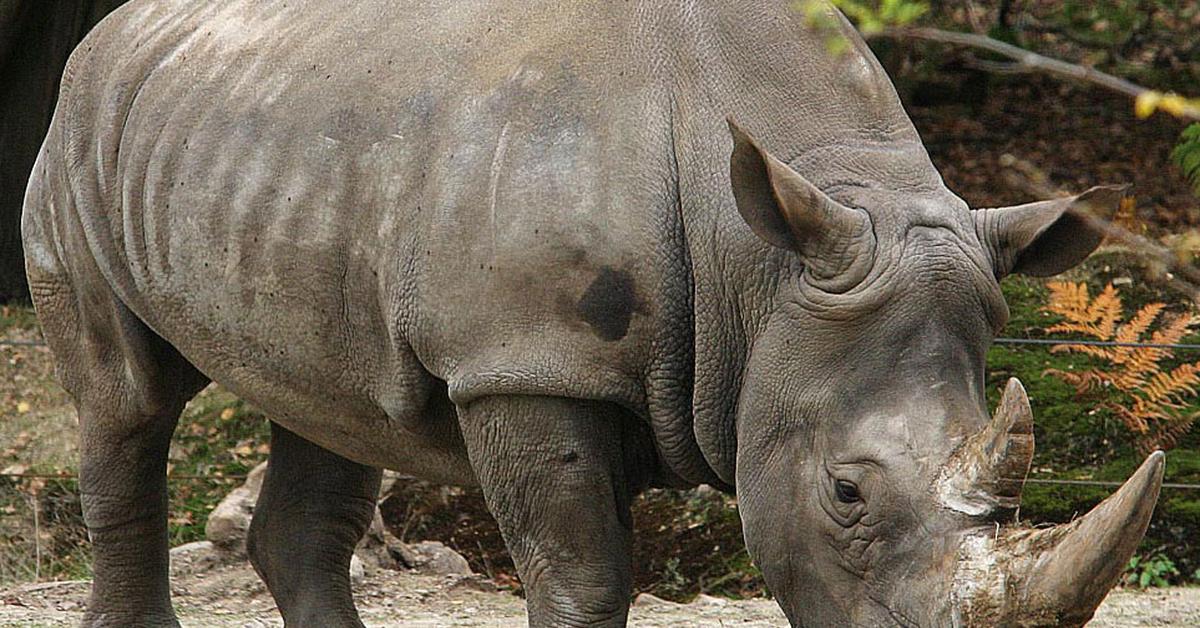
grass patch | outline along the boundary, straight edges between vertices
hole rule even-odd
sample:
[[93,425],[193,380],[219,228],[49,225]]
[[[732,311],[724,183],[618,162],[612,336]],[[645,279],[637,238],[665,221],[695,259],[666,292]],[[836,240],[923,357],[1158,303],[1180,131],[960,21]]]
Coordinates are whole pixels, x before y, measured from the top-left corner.
[[170,483],[170,535],[172,546],[203,539],[205,522],[209,512],[231,490],[242,483],[241,477],[267,458],[269,451],[269,423],[263,414],[224,389],[211,387],[186,407],[174,437],[169,458],[170,474],[180,476],[205,476],[209,479],[177,479]]
[[0,305],[0,337],[12,330],[31,330],[39,327],[33,307],[28,304],[11,304],[7,305]]
[[[168,466],[171,476],[207,476],[203,478],[175,477],[169,483],[169,535],[172,546],[203,539],[207,514],[231,490],[242,482],[240,478],[268,456],[269,424],[263,415],[224,389],[213,386],[202,393],[184,411],[172,442]],[[71,477],[51,480],[0,478],[0,583],[35,580],[90,578],[90,549],[80,507],[78,481],[73,477],[78,464],[26,464],[20,461],[24,450],[6,452],[0,463],[24,473],[65,474]],[[75,427],[60,427],[73,436]]]

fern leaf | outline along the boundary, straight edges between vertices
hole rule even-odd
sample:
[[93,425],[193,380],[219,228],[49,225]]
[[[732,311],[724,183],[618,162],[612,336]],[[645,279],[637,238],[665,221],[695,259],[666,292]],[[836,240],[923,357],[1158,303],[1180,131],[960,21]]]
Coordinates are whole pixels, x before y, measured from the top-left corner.
[[1180,141],[1173,150],[1171,154],[1172,161],[1182,169],[1184,174],[1191,182],[1197,195],[1200,195],[1200,123],[1193,123],[1184,130],[1180,137]]
[[1050,350],[1052,353],[1073,352],[1085,354],[1111,361],[1113,357],[1113,348],[1065,343],[1063,344],[1053,345]]
[[[1182,365],[1164,373],[1162,362],[1173,357],[1174,353],[1170,348],[1146,347],[1102,347],[1064,343],[1051,347],[1052,353],[1073,352],[1089,355],[1107,362],[1105,366],[1079,371],[1046,370],[1043,374],[1054,375],[1075,388],[1077,395],[1095,394],[1106,400],[1102,403],[1134,433],[1137,447],[1144,451],[1157,447],[1171,447],[1192,425],[1195,415],[1188,413],[1187,402],[1200,390],[1200,362]],[[1092,299],[1085,283],[1051,282],[1048,286],[1052,297],[1043,310],[1060,316],[1062,320],[1047,328],[1047,332],[1086,335],[1103,341],[1114,340],[1120,343],[1139,343],[1150,333],[1149,344],[1175,344],[1200,324],[1200,318],[1191,315],[1164,317],[1165,303],[1151,303],[1142,307],[1127,321],[1122,324],[1123,308],[1119,292],[1110,284]]]
[[1159,329],[1151,336],[1150,342],[1157,344],[1174,344],[1179,342],[1182,338],[1190,333],[1191,330],[1200,320],[1194,316],[1188,315],[1179,315],[1171,318]]
[[1101,293],[1093,301],[1088,313],[1096,318],[1097,337],[1101,340],[1109,340],[1113,339],[1116,323],[1121,319],[1122,309],[1122,303],[1117,291],[1110,282]]

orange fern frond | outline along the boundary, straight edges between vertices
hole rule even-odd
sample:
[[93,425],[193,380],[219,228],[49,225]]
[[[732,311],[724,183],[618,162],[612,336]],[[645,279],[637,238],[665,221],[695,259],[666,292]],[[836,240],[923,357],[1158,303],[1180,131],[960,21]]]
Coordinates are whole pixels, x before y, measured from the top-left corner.
[[1154,375],[1141,391],[1141,397],[1152,403],[1173,402],[1185,403],[1185,396],[1196,396],[1196,387],[1200,385],[1200,363],[1180,365],[1168,373],[1159,372]]
[[1112,404],[1108,406],[1126,426],[1128,428],[1135,433],[1144,434],[1149,433],[1149,424],[1146,416],[1123,406]]
[[1178,315],[1170,318],[1157,330],[1152,334],[1150,342],[1157,344],[1173,344],[1177,343],[1192,330],[1193,327],[1200,323],[1200,319],[1192,315]]
[[1050,297],[1046,306],[1045,310],[1058,315],[1069,321],[1086,320],[1090,300],[1087,285],[1083,283],[1076,284],[1069,282],[1048,282],[1047,287],[1050,293]]
[[1174,447],[1182,436],[1187,433],[1197,417],[1196,412],[1191,414],[1175,417],[1171,420],[1155,425],[1155,438],[1145,446],[1141,448],[1143,454],[1155,449],[1169,449]]
[[1116,322],[1120,320],[1122,308],[1121,300],[1117,291],[1110,283],[1103,291],[1093,299],[1089,298],[1089,293],[1086,283],[1050,282],[1048,286],[1050,293],[1050,299],[1044,310],[1061,316],[1064,320],[1048,328],[1047,331],[1053,333],[1078,333],[1094,337],[1100,340],[1112,340]]
[[1108,360],[1113,360],[1113,348],[1088,345],[1071,344],[1069,341],[1062,344],[1051,346],[1050,352],[1055,353],[1070,352],[1081,353]]
[[1042,375],[1055,375],[1067,383],[1075,387],[1077,394],[1082,395],[1093,389],[1103,387],[1107,381],[1102,372],[1095,370],[1087,370],[1075,372],[1065,371],[1054,369],[1046,369]]
[[[1158,447],[1170,447],[1189,430],[1197,415],[1189,412],[1188,399],[1197,396],[1200,386],[1200,362],[1182,365],[1164,373],[1162,362],[1171,359],[1175,353],[1169,348],[1117,346],[1102,347],[1064,343],[1051,348],[1052,352],[1077,352],[1106,361],[1108,365],[1080,371],[1045,370],[1044,374],[1054,375],[1075,388],[1078,395],[1093,393],[1107,399],[1102,403],[1134,433],[1137,446],[1144,451]],[[1063,319],[1047,328],[1047,332],[1079,334],[1105,341],[1124,343],[1175,344],[1200,324],[1200,318],[1193,314],[1168,317],[1164,315],[1166,304],[1153,302],[1142,307],[1127,321],[1122,324],[1123,310],[1119,292],[1110,283],[1094,298],[1090,297],[1085,283],[1051,282],[1048,286],[1051,298],[1043,310],[1059,316]]]
[[[1125,343],[1136,343],[1141,341],[1143,335],[1151,326],[1165,307],[1164,303],[1151,303],[1144,306],[1130,320],[1119,327],[1114,336],[1115,341]],[[1162,352],[1148,348],[1114,347],[1114,362],[1122,364],[1132,361],[1136,361],[1141,369],[1152,368]]]
[[1097,337],[1103,340],[1111,340],[1114,334],[1116,322],[1120,320],[1122,313],[1122,302],[1117,291],[1110,282],[1101,293],[1093,301],[1088,314],[1094,316],[1096,321]]

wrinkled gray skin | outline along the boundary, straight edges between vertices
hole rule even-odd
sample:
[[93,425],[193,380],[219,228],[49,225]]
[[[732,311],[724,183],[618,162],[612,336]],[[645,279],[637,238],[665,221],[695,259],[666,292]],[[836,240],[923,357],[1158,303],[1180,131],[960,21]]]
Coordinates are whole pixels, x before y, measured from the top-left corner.
[[210,380],[226,385],[274,417],[271,462],[248,542],[251,556],[289,625],[358,625],[346,576],[351,549],[369,521],[381,466],[445,482],[481,485],[526,585],[531,625],[623,625],[630,595],[630,497],[647,486],[711,484],[738,492],[750,550],[794,625],[924,625],[1082,622],[1120,572],[1077,549],[1099,543],[1122,564],[1146,526],[1162,467],[1158,454],[1110,504],[1066,529],[998,533],[993,522],[1012,512],[1032,449],[1028,402],[1015,382],[995,420],[987,418],[983,387],[984,350],[1007,316],[996,280],[1010,271],[1052,275],[1082,260],[1100,240],[1070,205],[1113,201],[1111,191],[1014,208],[973,211],[944,187],[876,59],[847,25],[850,53],[835,58],[785,0],[668,2],[591,0],[451,1],[135,0],[105,21],[77,50],[66,72],[59,108],[31,181],[23,224],[30,283],[41,320],[80,413],[82,502],[97,556],[87,626],[174,625],[167,580],[164,460],[181,406]]

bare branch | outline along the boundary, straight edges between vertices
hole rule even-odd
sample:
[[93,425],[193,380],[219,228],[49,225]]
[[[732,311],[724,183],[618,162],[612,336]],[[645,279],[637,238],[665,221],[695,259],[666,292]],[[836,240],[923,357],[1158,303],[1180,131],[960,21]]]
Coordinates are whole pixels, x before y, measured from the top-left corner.
[[[1092,68],[1055,59],[982,35],[920,27],[886,28],[867,37],[885,37],[897,39],[917,39],[985,50],[1012,59],[1012,63],[995,66],[1008,73],[1021,72],[1043,73],[1093,84],[1135,98],[1155,91]],[[1200,107],[1188,104],[1179,110],[1176,115],[1194,120],[1200,120]]]

